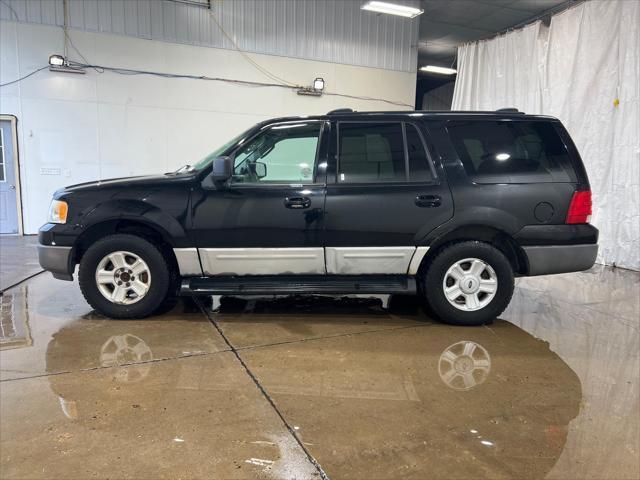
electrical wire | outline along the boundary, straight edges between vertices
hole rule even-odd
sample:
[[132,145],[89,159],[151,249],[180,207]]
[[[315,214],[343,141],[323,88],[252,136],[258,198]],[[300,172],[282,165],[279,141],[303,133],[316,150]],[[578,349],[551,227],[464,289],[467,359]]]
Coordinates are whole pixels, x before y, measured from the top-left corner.
[[145,70],[141,70],[106,66],[90,64],[84,64],[70,60],[68,65],[72,68],[91,68],[123,75],[148,75],[166,78],[188,79],[224,82],[255,87],[276,87],[290,89],[294,89],[301,88],[296,86],[284,85],[280,83],[272,83],[232,79],[221,77],[212,77],[204,75],[177,74]]
[[13,7],[8,3],[4,0],[0,0],[0,4],[1,3],[7,7],[8,7],[11,12],[15,18],[16,21],[20,21],[20,19],[17,13]]
[[411,107],[409,108],[414,109],[414,105],[408,104],[403,102],[374,97],[362,96],[352,95],[333,92],[328,92],[323,92],[323,95],[340,97],[354,99],[369,101],[377,101],[382,102],[393,105]]
[[67,32],[68,28],[69,13],[68,8],[68,0],[63,0],[63,23],[62,27],[64,35],[64,49],[63,54],[65,59],[68,58],[68,41],[69,37]]
[[177,3],[191,6],[204,8],[208,9],[212,9],[211,8],[210,2],[204,3],[196,1],[190,0],[165,0],[175,3]]
[[[66,38],[73,49],[78,55],[85,63],[86,65],[90,65],[90,63],[83,55],[75,45],[72,40],[67,30],[63,28],[63,32]],[[94,69],[97,73],[103,73],[103,71],[101,71],[99,67],[89,67]],[[65,57],[66,59],[66,54]]]
[[39,72],[48,68],[50,67],[48,65],[39,68],[15,80],[1,84],[0,83],[0,87],[5,87],[19,82],[26,79]]
[[224,28],[213,11],[210,14],[216,24],[225,37],[229,40],[238,52],[251,64],[257,69],[265,75],[275,81],[281,82],[295,88],[302,88],[302,86],[296,84],[288,81],[274,74],[262,66],[251,58],[248,53],[241,48],[235,41],[233,38]]
[[[99,73],[109,72],[122,75],[148,75],[171,79],[185,79],[224,82],[240,86],[253,87],[265,87],[282,88],[296,91],[302,87],[283,84],[233,79],[221,77],[213,77],[202,75],[177,74],[145,70],[140,70],[91,64],[87,64],[74,61],[68,61],[67,68],[79,70],[87,68],[93,69]],[[382,98],[345,94],[327,91],[322,93],[325,95],[368,101],[377,101],[386,103],[391,105],[413,107],[412,105],[397,101],[390,100]],[[0,84],[1,88],[21,81],[43,70],[48,68],[48,66],[43,66],[22,77],[4,84]]]

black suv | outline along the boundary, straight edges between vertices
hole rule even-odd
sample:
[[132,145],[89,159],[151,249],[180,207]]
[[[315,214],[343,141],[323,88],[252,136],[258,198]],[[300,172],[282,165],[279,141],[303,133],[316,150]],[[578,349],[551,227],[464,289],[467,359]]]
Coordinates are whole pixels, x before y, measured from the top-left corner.
[[77,263],[80,286],[87,301],[97,310],[112,318],[143,317],[159,311],[175,295],[367,294],[418,293],[425,296],[430,309],[445,322],[471,326],[490,322],[508,306],[514,287],[514,277],[579,271],[590,268],[596,259],[598,230],[590,225],[591,193],[583,163],[567,131],[556,118],[523,114],[514,109],[486,112],[354,112],[344,108],[323,116],[279,118],[257,124],[195,164],[164,175],[107,180],[66,187],[55,193],[47,223],[39,231],[39,258],[41,266],[60,279],[71,280]]

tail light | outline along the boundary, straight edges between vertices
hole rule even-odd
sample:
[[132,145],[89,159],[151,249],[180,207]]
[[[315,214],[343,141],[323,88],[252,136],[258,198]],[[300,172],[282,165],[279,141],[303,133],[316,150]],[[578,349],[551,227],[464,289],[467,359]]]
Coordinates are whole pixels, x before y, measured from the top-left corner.
[[580,224],[589,223],[592,212],[592,195],[590,190],[584,191],[574,191],[568,210],[566,220],[566,224]]

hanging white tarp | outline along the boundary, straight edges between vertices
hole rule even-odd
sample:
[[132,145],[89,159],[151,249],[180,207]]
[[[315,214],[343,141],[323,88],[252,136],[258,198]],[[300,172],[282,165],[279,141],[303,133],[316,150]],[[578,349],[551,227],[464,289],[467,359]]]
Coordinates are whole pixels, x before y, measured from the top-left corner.
[[471,43],[458,47],[458,73],[452,106],[453,110],[493,110],[505,107],[515,107],[527,113],[552,115],[560,119],[570,132],[580,151],[590,179],[594,202],[593,222],[600,230],[599,262],[639,270],[640,263],[640,1],[601,1],[593,0],[579,5],[553,17],[549,27],[539,22],[491,40]]

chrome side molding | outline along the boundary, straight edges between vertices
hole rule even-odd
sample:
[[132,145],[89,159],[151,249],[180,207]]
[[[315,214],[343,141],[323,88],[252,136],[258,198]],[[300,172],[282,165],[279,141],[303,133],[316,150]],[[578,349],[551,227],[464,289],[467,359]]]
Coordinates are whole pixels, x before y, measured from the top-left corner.
[[291,274],[326,274],[323,247],[315,248],[202,248],[198,250],[202,261],[204,275],[268,275]]
[[203,273],[198,254],[197,248],[174,248],[173,250],[177,260],[180,273],[180,275],[184,277],[191,276],[201,276]]
[[327,273],[332,274],[344,274],[348,275],[361,274],[406,274],[412,257],[416,248],[414,247],[326,247],[326,263]]

